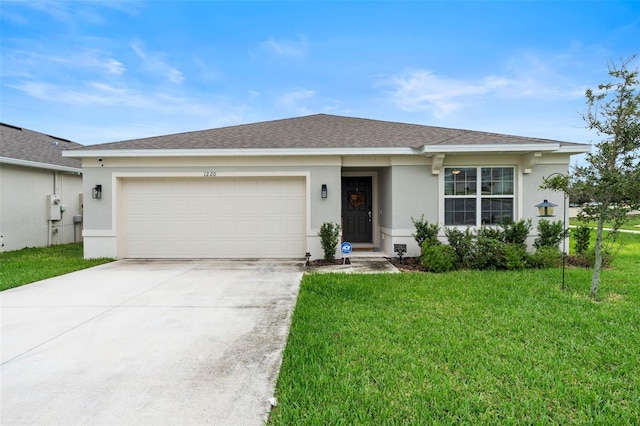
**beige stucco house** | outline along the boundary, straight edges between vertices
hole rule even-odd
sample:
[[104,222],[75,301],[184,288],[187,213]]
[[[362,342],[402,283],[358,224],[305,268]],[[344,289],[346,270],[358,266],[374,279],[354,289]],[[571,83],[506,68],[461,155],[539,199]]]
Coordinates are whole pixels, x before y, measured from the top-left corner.
[[82,189],[81,160],[62,157],[62,150],[81,147],[78,143],[0,122],[0,250],[8,251],[31,247],[35,247],[81,241]]
[[358,247],[394,255],[394,244],[406,244],[409,256],[420,253],[413,237],[412,217],[447,226],[476,226],[496,224],[504,218],[534,218],[538,210],[533,206],[545,199],[562,206],[562,194],[538,190],[543,177],[557,172],[567,173],[571,155],[588,152],[590,145],[465,130],[319,114],[309,116],[89,146],[66,151],[63,156],[82,160],[85,200],[84,235],[85,257],[150,258],[302,258],[308,251],[313,259],[323,257],[318,232],[323,222],[343,223],[343,239]]

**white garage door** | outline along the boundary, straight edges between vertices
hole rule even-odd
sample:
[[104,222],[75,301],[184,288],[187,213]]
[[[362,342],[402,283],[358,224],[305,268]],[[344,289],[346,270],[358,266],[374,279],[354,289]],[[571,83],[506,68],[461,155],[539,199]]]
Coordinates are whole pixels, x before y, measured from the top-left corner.
[[304,257],[306,246],[305,178],[301,177],[214,177],[210,178],[163,178],[125,179],[121,181],[120,222],[120,257],[129,258],[269,258]]

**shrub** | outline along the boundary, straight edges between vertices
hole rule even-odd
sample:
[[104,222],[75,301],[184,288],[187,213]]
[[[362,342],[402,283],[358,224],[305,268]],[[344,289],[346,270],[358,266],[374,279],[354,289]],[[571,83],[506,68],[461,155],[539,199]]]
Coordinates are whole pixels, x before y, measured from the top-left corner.
[[537,249],[543,247],[548,247],[557,248],[562,240],[563,236],[568,235],[568,231],[563,230],[564,226],[562,221],[551,222],[551,221],[545,219],[541,219],[538,223],[538,236],[534,242],[534,247]]
[[453,270],[458,259],[458,258],[454,250],[451,246],[438,242],[437,244],[429,244],[428,242],[423,245],[422,251],[421,264],[427,271],[439,273]]
[[526,246],[526,241],[532,227],[532,222],[530,218],[526,220],[522,219],[517,223],[510,219],[501,222],[501,226],[503,230],[505,242],[522,246]]
[[483,226],[477,230],[477,238],[484,238],[501,241],[505,242],[505,234],[502,229],[487,226]]
[[331,261],[335,260],[335,255],[339,239],[341,227],[338,223],[325,222],[322,225],[318,234],[321,239],[321,243],[324,254],[324,259],[327,261]]
[[467,256],[465,256],[465,262],[471,267],[475,269],[480,269],[497,270],[506,268],[505,258],[506,248],[507,244],[503,241],[494,237],[500,235],[493,232],[487,232],[481,228],[478,232],[475,244]]
[[468,227],[464,232],[454,227],[449,228],[445,228],[445,234],[448,240],[449,244],[454,250],[458,258],[459,265],[463,267],[466,266],[465,258],[472,250],[475,235]]
[[[570,263],[575,266],[580,266],[584,267],[591,268],[595,265],[595,249],[592,248],[583,253],[571,257]],[[609,247],[603,246],[602,249],[602,267],[606,267],[610,265],[614,255]]]
[[528,266],[532,268],[539,268],[537,269],[557,267],[562,264],[562,254],[557,247],[541,246],[533,253],[528,257]]
[[508,270],[518,270],[525,269],[527,266],[528,258],[529,256],[526,250],[526,246],[522,244],[506,243],[505,248],[504,256],[505,262],[505,268]]
[[573,255],[567,256],[567,264],[577,267],[586,268],[592,268],[594,263],[595,256],[591,259],[587,253],[580,253]]
[[426,241],[430,245],[437,245],[439,242],[437,237],[440,229],[439,225],[435,224],[430,224],[424,220],[424,215],[421,215],[420,219],[417,220],[412,217],[411,219],[416,229],[416,233],[412,234],[421,249]]
[[575,250],[577,254],[582,254],[586,253],[589,247],[591,230],[588,226],[582,225],[572,230],[572,234],[575,241]]

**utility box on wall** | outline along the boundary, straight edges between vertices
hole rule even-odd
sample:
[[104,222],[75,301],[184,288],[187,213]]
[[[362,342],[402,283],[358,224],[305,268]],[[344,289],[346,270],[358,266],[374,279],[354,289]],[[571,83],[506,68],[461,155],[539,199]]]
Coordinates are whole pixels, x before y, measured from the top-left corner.
[[49,207],[48,211],[49,215],[48,216],[48,220],[57,221],[61,220],[62,216],[61,205],[61,201],[58,196],[54,194],[55,195],[47,195],[47,203]]

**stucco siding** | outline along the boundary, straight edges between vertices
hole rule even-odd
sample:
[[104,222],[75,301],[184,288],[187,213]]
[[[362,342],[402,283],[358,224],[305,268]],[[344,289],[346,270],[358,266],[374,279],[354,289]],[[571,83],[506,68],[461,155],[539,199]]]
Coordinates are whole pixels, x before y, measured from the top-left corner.
[[[86,221],[85,226],[85,257],[94,257],[106,255],[118,247],[118,236],[117,212],[121,202],[119,186],[120,180],[129,177],[161,176],[204,177],[204,173],[214,173],[218,176],[232,175],[239,176],[272,176],[285,175],[305,177],[307,196],[307,251],[311,252],[314,258],[323,257],[318,232],[322,223],[328,221],[340,223],[341,181],[341,172],[340,157],[318,159],[311,161],[301,158],[298,163],[289,159],[277,158],[272,163],[262,158],[245,158],[243,162],[237,159],[215,158],[206,159],[198,158],[191,162],[178,158],[173,162],[164,158],[158,159],[146,159],[110,158],[99,162],[95,159],[85,160],[84,169],[85,175],[84,184]],[[91,189],[98,184],[102,185],[102,200],[91,199]],[[327,185],[328,195],[326,199],[321,198],[321,188],[323,184]],[[115,257],[116,253],[109,254]]]
[[[537,211],[534,206],[545,198],[559,205],[563,204],[562,194],[538,190],[543,178],[555,172],[567,173],[569,155],[547,155],[535,158],[535,163],[518,154],[485,155],[457,154],[447,156],[434,172],[431,158],[423,156],[369,156],[353,157],[341,156],[197,157],[193,158],[141,157],[134,158],[114,157],[102,159],[88,158],[83,161],[85,205],[85,257],[115,256],[118,245],[118,210],[121,203],[119,185],[122,180],[132,177],[167,176],[199,178],[214,172],[219,176],[304,176],[306,184],[307,209],[306,228],[306,248],[314,260],[323,256],[318,231],[323,222],[341,222],[341,176],[372,176],[374,194],[373,217],[373,244],[381,248],[386,254],[393,255],[393,244],[407,244],[407,256],[416,256],[421,253],[412,235],[415,229],[411,219],[423,216],[425,220],[443,226],[444,218],[443,170],[447,167],[512,166],[515,172],[514,219],[531,218],[537,224]],[[102,200],[91,199],[91,189],[98,184],[102,185]],[[324,200],[321,196],[321,186],[327,185],[328,195]],[[444,231],[441,236],[444,242]]]
[[[80,175],[51,170],[3,164],[0,167],[0,231],[5,251],[16,250],[28,247],[38,247],[50,244],[63,244],[81,240],[81,224],[75,226],[72,216],[81,214],[79,195],[82,191],[82,179]],[[61,213],[61,220],[49,222],[49,207],[47,203],[47,195],[57,194],[61,201],[59,205],[63,207],[65,211]]]

